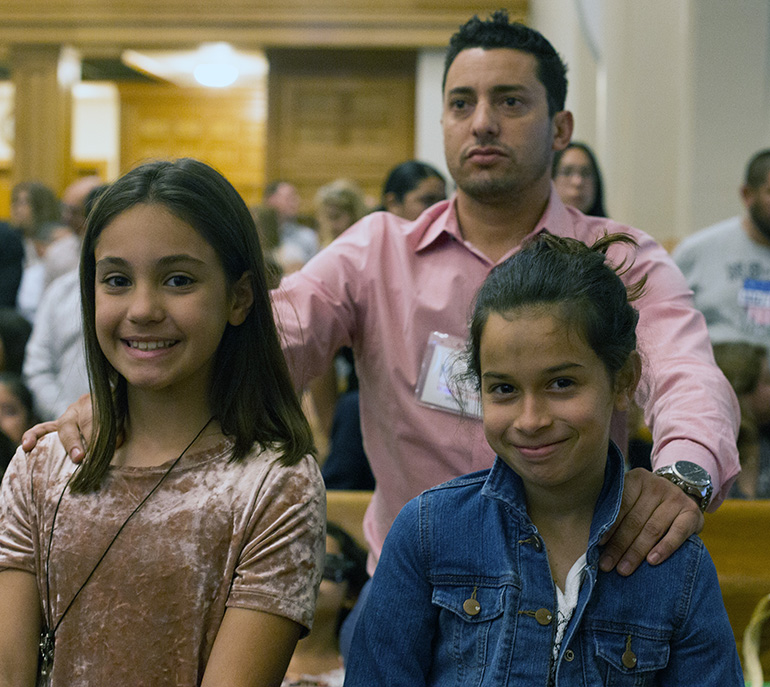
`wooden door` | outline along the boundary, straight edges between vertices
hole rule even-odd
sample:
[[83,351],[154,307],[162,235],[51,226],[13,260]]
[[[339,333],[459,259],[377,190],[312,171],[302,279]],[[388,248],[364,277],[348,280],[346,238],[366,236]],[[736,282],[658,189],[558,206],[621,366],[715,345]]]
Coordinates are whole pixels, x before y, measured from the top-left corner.
[[414,156],[415,75],[416,53],[412,51],[273,50],[267,53],[270,65],[267,180],[284,179],[296,185],[302,198],[304,212],[312,213],[312,201],[318,187],[338,178],[355,180],[370,197],[378,199],[385,176],[392,166]]

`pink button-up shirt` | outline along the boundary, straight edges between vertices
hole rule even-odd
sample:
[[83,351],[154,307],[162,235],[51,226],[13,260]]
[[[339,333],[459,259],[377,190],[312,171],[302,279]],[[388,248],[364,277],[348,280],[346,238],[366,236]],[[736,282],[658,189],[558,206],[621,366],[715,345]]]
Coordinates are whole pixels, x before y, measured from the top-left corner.
[[[289,364],[298,386],[327,369],[340,346],[353,347],[360,387],[361,418],[364,446],[376,480],[376,489],[363,525],[375,561],[387,533],[402,505],[422,491],[456,476],[491,466],[495,455],[484,438],[480,421],[419,404],[415,391],[429,336],[435,331],[465,338],[473,296],[495,264],[462,238],[453,200],[436,204],[411,224],[388,213],[376,213],[361,220],[297,272],[285,278],[273,296]],[[638,241],[633,267],[622,276],[626,283],[634,283],[647,274],[646,293],[634,304],[641,314],[637,332],[644,373],[636,398],[653,433],[655,467],[686,459],[702,465],[711,474],[716,494],[712,507],[720,503],[739,470],[736,443],[739,407],[731,388],[715,364],[703,316],[694,309],[686,282],[664,249],[646,233],[603,218],[588,217],[565,205],[552,192],[548,207],[532,234],[543,231],[579,239],[589,244],[605,232],[627,232]],[[626,248],[613,245],[609,257],[617,264]],[[501,261],[518,251],[513,248]]]

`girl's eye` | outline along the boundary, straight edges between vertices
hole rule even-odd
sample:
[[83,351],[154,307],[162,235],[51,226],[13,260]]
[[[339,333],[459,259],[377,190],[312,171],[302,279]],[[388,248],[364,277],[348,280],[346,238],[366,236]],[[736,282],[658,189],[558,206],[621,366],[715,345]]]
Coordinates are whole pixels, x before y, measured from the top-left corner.
[[166,284],[173,287],[183,287],[191,285],[193,281],[190,277],[183,275],[173,275],[167,279]]
[[493,385],[489,389],[489,393],[493,395],[500,396],[507,396],[513,394],[516,390],[514,386],[510,384],[504,383],[498,383]]
[[122,288],[127,286],[130,284],[129,279],[122,275],[107,275],[102,281],[106,286],[113,288]]
[[575,385],[574,380],[567,378],[557,378],[552,383],[552,387],[558,390],[568,389]]

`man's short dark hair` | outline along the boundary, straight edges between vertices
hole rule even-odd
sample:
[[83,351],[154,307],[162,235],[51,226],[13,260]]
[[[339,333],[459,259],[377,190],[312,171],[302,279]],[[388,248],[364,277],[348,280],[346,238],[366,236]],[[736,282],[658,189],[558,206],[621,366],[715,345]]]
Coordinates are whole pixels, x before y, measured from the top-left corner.
[[756,153],[749,162],[746,169],[744,182],[746,186],[755,189],[765,184],[770,172],[770,149],[765,149]]
[[449,68],[459,53],[464,50],[479,47],[486,50],[501,48],[518,50],[533,55],[537,61],[537,77],[546,89],[550,117],[564,109],[567,90],[566,66],[559,55],[548,40],[540,33],[518,22],[510,23],[507,11],[502,9],[495,12],[487,20],[481,21],[477,15],[460,27],[450,40],[446,55],[442,87],[443,93]]

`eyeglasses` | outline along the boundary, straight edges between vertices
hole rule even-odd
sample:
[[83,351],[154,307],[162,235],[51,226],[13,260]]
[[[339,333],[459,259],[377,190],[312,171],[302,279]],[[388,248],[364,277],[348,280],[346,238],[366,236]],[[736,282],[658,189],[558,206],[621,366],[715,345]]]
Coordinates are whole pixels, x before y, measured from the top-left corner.
[[565,166],[557,170],[557,176],[567,177],[571,177],[575,175],[579,176],[582,180],[588,180],[593,178],[593,170],[589,167]]
[[324,568],[322,578],[338,583],[345,581],[356,566],[356,564],[341,554],[325,554]]

